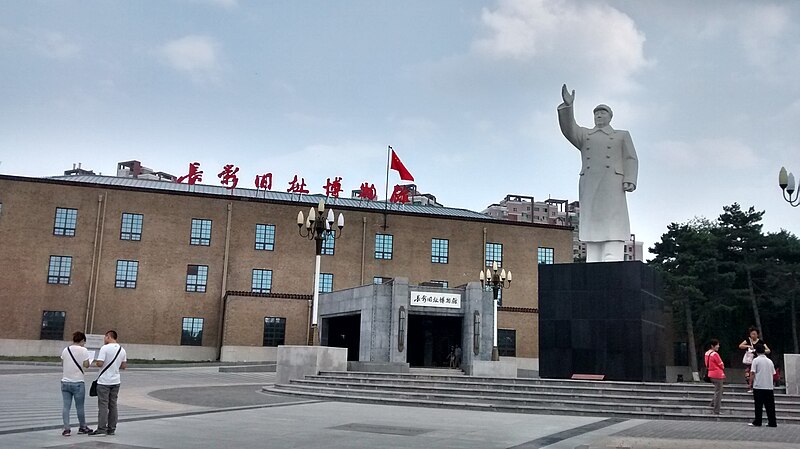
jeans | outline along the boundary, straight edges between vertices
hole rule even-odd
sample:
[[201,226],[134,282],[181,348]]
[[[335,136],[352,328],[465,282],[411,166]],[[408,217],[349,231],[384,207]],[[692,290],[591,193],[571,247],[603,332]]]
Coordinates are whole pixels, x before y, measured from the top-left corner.
[[98,410],[98,429],[109,431],[115,431],[117,424],[118,415],[117,408],[117,400],[120,387],[120,384],[112,385],[107,385],[97,384]]
[[84,407],[85,397],[85,386],[84,382],[67,382],[61,381],[61,387],[63,402],[62,416],[64,429],[70,429],[70,411],[73,398],[75,403],[79,425],[82,428],[86,427],[85,411]]

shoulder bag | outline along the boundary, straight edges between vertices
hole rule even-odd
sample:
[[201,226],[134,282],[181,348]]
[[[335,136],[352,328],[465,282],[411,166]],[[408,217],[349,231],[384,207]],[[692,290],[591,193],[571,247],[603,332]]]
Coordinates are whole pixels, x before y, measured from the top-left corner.
[[97,381],[110,366],[112,366],[121,351],[121,345],[117,353],[110,363],[104,367],[102,371],[98,374],[97,378],[92,383],[89,392],[89,396],[93,397],[97,397]]
[[705,372],[702,379],[705,382],[710,382],[710,377],[708,376],[709,362],[709,355],[707,352],[705,355]]

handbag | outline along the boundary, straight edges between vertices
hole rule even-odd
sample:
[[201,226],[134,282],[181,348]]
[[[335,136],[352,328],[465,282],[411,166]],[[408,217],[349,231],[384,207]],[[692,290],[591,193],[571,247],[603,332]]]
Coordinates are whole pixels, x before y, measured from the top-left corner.
[[754,357],[754,352],[753,352],[748,349],[744,355],[742,360],[743,364],[747,365],[751,365],[753,363]]
[[98,380],[108,368],[112,366],[121,351],[121,345],[117,353],[110,363],[104,367],[98,375],[96,379],[91,384],[89,392],[89,396],[93,397],[97,397],[97,390]]

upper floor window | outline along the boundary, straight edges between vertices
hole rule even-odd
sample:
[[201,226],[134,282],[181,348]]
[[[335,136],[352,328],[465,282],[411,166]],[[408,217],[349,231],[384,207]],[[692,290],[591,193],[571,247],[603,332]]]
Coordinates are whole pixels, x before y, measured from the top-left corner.
[[383,284],[391,281],[392,279],[393,278],[377,276],[373,278],[373,284]]
[[66,312],[62,311],[43,311],[40,334],[40,339],[45,340],[63,340],[64,336],[65,320]]
[[433,238],[431,242],[431,262],[436,263],[447,264],[449,257],[449,240],[445,239],[441,239]]
[[72,256],[50,256],[48,272],[48,284],[58,284],[67,285],[70,283],[70,279],[72,260]]
[[322,245],[321,255],[334,255],[335,241],[334,237],[332,233],[326,233]]
[[212,221],[207,219],[192,219],[191,226],[191,233],[190,244],[193,245],[210,246],[211,235]]
[[265,317],[264,320],[263,346],[272,346],[274,347],[285,344],[285,340],[286,318],[282,317]]
[[259,293],[271,293],[272,277],[272,270],[260,269],[252,269],[252,278],[251,291]]
[[77,209],[65,208],[56,208],[53,234],[59,236],[74,236],[77,222]]
[[138,261],[128,260],[118,260],[117,262],[115,286],[117,288],[136,288],[138,272]]
[[188,292],[206,292],[208,273],[208,266],[202,265],[187,265],[186,290]]
[[203,325],[204,319],[195,317],[184,317],[182,320],[181,345],[201,346],[202,344]]
[[545,247],[539,247],[537,251],[538,255],[538,264],[554,264],[554,249]]
[[428,282],[428,284],[435,285],[444,288],[448,288],[449,284],[449,282],[445,280],[432,280]]
[[485,266],[490,268],[493,264],[493,262],[497,262],[498,269],[502,266],[503,250],[503,245],[499,243],[486,242],[486,255]]
[[333,274],[329,273],[320,273],[319,286],[319,292],[322,293],[333,292]]
[[393,236],[388,234],[376,234],[375,239],[375,259],[392,260],[393,244]]
[[275,225],[265,224],[256,224],[255,239],[255,250],[266,250],[270,251],[274,250],[275,234]]
[[142,236],[143,216],[142,214],[124,213],[122,215],[120,237],[121,240],[140,241]]

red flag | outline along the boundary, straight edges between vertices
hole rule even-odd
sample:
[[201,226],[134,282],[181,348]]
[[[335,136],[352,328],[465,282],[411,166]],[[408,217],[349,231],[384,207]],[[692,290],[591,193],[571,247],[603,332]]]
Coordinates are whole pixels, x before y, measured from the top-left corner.
[[414,178],[404,165],[391,147],[391,163],[390,168],[399,172],[401,180],[408,181],[414,181]]

